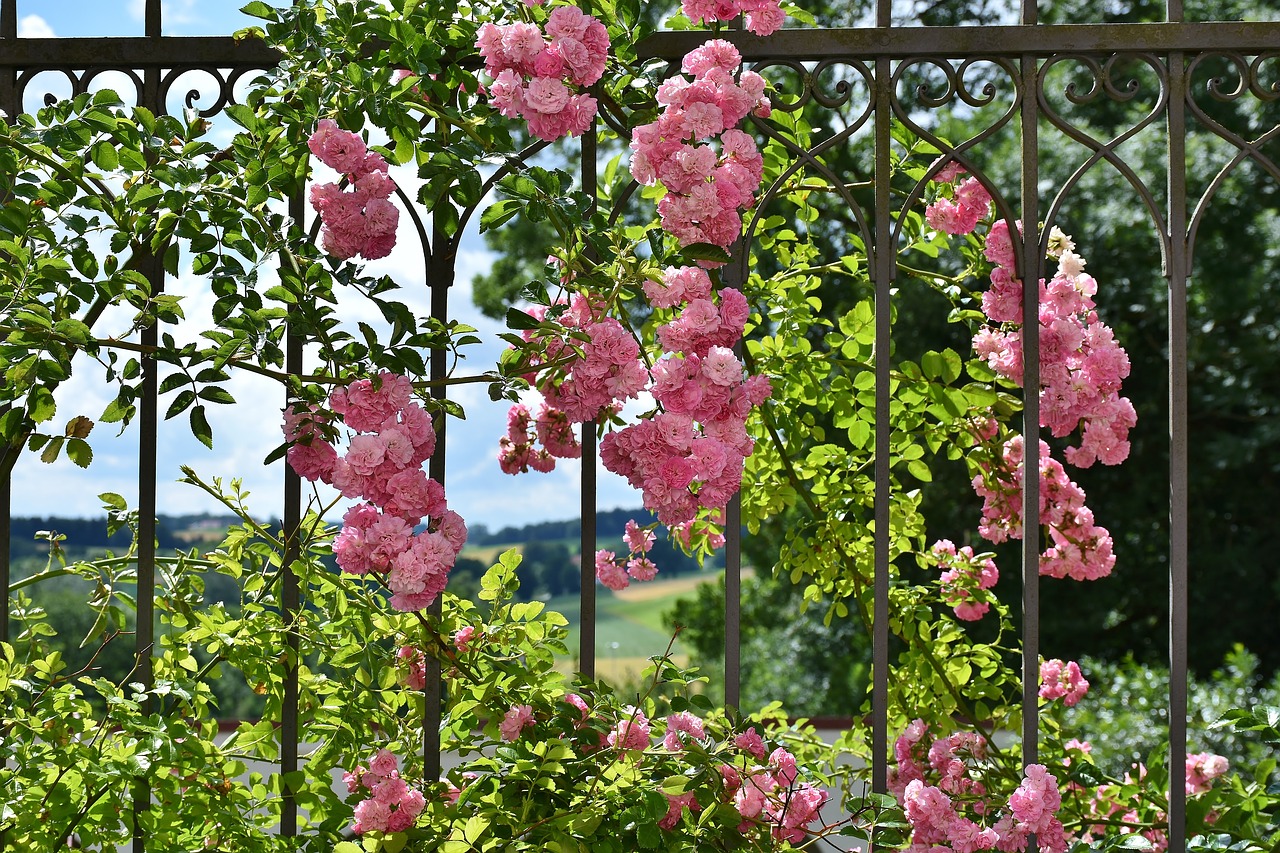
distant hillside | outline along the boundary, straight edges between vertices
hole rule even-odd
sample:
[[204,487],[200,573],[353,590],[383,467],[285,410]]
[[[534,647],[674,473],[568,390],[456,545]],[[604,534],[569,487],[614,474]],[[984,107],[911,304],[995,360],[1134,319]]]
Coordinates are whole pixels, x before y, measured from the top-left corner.
[[[130,539],[129,530],[123,529],[108,538],[106,518],[14,517],[11,521],[11,558],[15,560],[34,555],[48,555],[48,545],[35,537],[39,531],[51,531],[65,536],[64,545],[74,553],[95,552],[107,549],[121,551],[128,547]],[[234,517],[202,514],[177,516],[161,515],[157,517],[157,538],[160,550],[186,549],[205,541],[220,541],[227,528],[240,521]]]
[[[477,524],[469,527],[468,544],[479,546],[534,542],[539,541],[580,540],[582,527],[580,517],[568,520],[541,522],[520,527],[508,526],[492,532],[484,524]],[[620,539],[624,533],[626,521],[634,519],[640,525],[651,523],[655,517],[646,509],[616,509],[597,513],[597,539],[602,540]]]

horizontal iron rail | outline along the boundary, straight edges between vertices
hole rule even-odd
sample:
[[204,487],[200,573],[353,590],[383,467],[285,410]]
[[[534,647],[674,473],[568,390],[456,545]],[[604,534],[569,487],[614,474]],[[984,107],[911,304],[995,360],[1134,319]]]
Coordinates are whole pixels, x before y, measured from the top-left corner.
[[[838,29],[784,29],[764,38],[740,31],[723,32],[719,36],[733,42],[748,60],[785,59],[803,61],[850,58],[935,56],[953,58],[1048,56],[1064,53],[1144,53],[1225,51],[1246,54],[1280,51],[1280,22],[1202,22],[1194,23],[1131,23],[934,27],[877,27]],[[636,45],[640,58],[679,59],[708,38],[705,30],[657,33]]]
[[96,70],[106,69],[189,68],[269,68],[280,62],[281,54],[259,39],[237,40],[228,36],[166,36],[162,37],[80,37],[28,39],[0,39],[0,67],[23,69],[73,69]]
[[[1219,50],[1247,54],[1280,51],[1280,22],[1200,22],[1192,23],[1132,23],[933,27],[885,27],[782,30],[766,38],[739,31],[724,31],[719,36],[734,42],[748,59],[786,59],[809,61],[846,57],[874,57],[941,56],[954,57],[1047,55],[1076,52],[1127,53],[1182,51],[1190,53]],[[163,36],[0,40],[0,67],[27,69],[86,69],[174,67],[265,68],[277,64],[281,55],[258,38],[237,40],[228,36]],[[642,58],[678,59],[707,39],[707,31],[660,32],[642,41],[636,49]]]

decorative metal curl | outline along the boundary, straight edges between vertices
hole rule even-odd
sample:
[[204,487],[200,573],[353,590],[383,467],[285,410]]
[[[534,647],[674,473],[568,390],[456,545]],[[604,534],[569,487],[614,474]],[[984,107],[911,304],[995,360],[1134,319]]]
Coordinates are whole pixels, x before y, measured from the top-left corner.
[[[903,211],[909,208],[919,200],[932,177],[948,164],[954,162],[979,179],[993,199],[1000,217],[1014,220],[1012,209],[994,184],[967,154],[1009,124],[1017,114],[1023,95],[1020,76],[1011,60],[994,57],[977,57],[968,59],[953,67],[949,61],[930,57],[907,57],[898,64],[892,76],[890,106],[895,117],[914,134],[937,148],[943,154],[926,172],[907,196],[902,206]],[[1012,83],[1008,107],[980,132],[955,145],[946,142],[916,120],[898,95],[904,75],[910,70],[923,65],[940,70],[946,81],[946,89],[940,94],[931,94],[927,83],[915,86],[915,93],[924,107],[931,110],[944,106],[957,98],[967,105],[979,109],[995,103],[1000,90],[992,80],[985,80],[979,95],[973,92],[964,78],[976,63],[990,64],[1000,69]],[[892,240],[896,244],[902,239],[905,217],[900,217],[893,223]]]
[[[1189,84],[1185,96],[1188,110],[1202,125],[1237,149],[1237,153],[1216,174],[1196,204],[1187,227],[1187,253],[1189,264],[1193,255],[1197,233],[1211,202],[1226,180],[1245,160],[1250,160],[1280,184],[1280,169],[1274,159],[1263,152],[1263,146],[1280,137],[1280,121],[1267,130],[1256,128],[1252,140],[1232,130],[1208,114],[1196,100],[1194,88]],[[1210,97],[1222,104],[1242,99],[1247,92],[1264,103],[1280,99],[1280,83],[1264,85],[1261,80],[1262,64],[1280,57],[1279,51],[1269,51],[1258,55],[1251,61],[1238,52],[1214,51],[1196,55],[1187,66],[1187,78],[1192,81],[1195,71],[1208,60],[1225,60],[1236,73],[1236,85],[1229,91],[1224,89],[1224,78],[1220,75],[1211,77],[1206,87]]]
[[[793,113],[815,103],[827,109],[838,110],[852,103],[860,81],[865,87],[868,98],[863,114],[869,111],[873,88],[873,75],[868,65],[862,61],[837,58],[832,58],[808,64],[795,60],[778,59],[764,60],[753,65],[751,69],[766,77],[771,70],[784,69],[793,73],[799,80],[799,90],[793,91],[773,79],[775,90],[785,97],[776,98],[772,106],[775,111]],[[856,73],[845,76],[827,74],[840,68],[852,69]],[[835,77],[831,91],[823,91],[824,78]]]
[[[203,118],[210,118],[221,112],[232,100],[233,77],[223,77],[221,68],[206,66],[191,66],[171,69],[165,73],[160,82],[159,103],[167,107],[169,96],[173,87],[181,77],[194,72],[202,72],[212,78],[216,87],[216,93],[213,104],[209,107],[198,110],[198,115]],[[189,88],[182,99],[183,107],[189,111],[196,110],[196,103],[206,96],[201,88]]]
[[[1053,223],[1069,194],[1096,164],[1106,161],[1129,183],[1145,206],[1160,237],[1162,252],[1167,259],[1169,248],[1165,216],[1158,201],[1146,183],[1117,153],[1119,146],[1135,136],[1165,113],[1170,98],[1168,69],[1159,57],[1148,53],[1112,54],[1101,63],[1095,56],[1076,54],[1057,55],[1045,61],[1041,68],[1037,96],[1042,115],[1057,129],[1092,152],[1075,170],[1058,190],[1044,217],[1046,227],[1041,244],[1047,244],[1048,226]],[[1119,103],[1128,103],[1142,90],[1141,82],[1134,76],[1122,87],[1116,86],[1113,79],[1119,61],[1140,61],[1152,70],[1158,83],[1157,101],[1141,119],[1107,141],[1101,141],[1072,122],[1052,106],[1048,98],[1049,70],[1062,62],[1078,62],[1090,71],[1093,77],[1089,90],[1081,94],[1073,81],[1063,88],[1063,94],[1075,105],[1088,103],[1103,95]]]

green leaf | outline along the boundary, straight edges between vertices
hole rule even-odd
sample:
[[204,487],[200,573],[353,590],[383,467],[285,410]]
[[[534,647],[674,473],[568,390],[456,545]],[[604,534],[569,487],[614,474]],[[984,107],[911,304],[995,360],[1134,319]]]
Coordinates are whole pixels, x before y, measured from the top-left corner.
[[521,331],[538,328],[541,324],[537,319],[526,313],[516,308],[512,307],[508,309],[506,316],[506,321],[508,328]]
[[696,261],[703,260],[724,263],[730,261],[730,254],[718,245],[707,243],[695,243],[684,247],[679,253],[682,257],[690,261]]
[[190,411],[190,424],[193,435],[207,447],[213,449],[212,431],[208,423],[203,405],[197,405]]
[[43,386],[35,386],[30,393],[28,400],[28,411],[32,420],[37,423],[42,423],[51,419],[56,411],[56,404],[51,391]]
[[67,440],[67,453],[69,458],[77,465],[82,468],[87,468],[91,463],[93,456],[92,448],[84,439],[72,438]]
[[110,141],[101,140],[92,146],[90,150],[90,156],[94,164],[104,171],[115,171],[119,166],[119,158],[115,147]]
[[239,10],[246,15],[273,22],[278,21],[278,15],[275,9],[260,0],[254,0]]

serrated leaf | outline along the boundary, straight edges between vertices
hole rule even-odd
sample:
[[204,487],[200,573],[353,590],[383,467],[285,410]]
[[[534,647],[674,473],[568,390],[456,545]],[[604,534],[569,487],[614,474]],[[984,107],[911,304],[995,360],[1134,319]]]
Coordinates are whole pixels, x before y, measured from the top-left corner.
[[50,390],[43,386],[35,386],[30,393],[28,400],[28,412],[32,420],[37,423],[42,423],[51,419],[56,412],[56,403]]
[[77,465],[82,468],[87,468],[93,460],[93,452],[91,447],[85,440],[78,438],[72,438],[67,441],[67,453],[69,458]]
[[93,145],[90,151],[91,160],[99,168],[105,171],[115,171],[119,166],[119,158],[115,146],[107,140],[101,140]]
[[57,437],[50,440],[44,449],[40,456],[41,461],[47,464],[53,463],[57,458],[60,453],[65,440],[63,437]]

